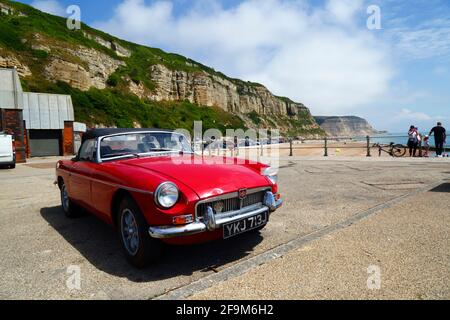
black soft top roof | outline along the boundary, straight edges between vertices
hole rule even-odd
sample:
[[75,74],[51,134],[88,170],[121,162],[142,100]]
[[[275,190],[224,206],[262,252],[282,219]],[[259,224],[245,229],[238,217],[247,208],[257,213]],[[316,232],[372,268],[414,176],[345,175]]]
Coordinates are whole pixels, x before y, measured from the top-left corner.
[[131,128],[103,128],[101,129],[93,129],[86,132],[83,136],[83,141],[100,137],[105,136],[124,133],[135,133],[152,131],[155,132],[174,132],[173,130],[159,129],[147,128],[149,129],[141,128],[137,129]]

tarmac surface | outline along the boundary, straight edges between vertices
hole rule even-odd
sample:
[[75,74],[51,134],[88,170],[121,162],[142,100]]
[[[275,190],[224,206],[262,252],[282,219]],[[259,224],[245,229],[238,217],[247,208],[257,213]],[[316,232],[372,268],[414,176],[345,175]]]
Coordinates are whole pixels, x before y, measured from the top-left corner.
[[[87,215],[74,220],[66,219],[61,211],[58,188],[53,185],[55,159],[34,160],[13,170],[0,170],[0,241],[2,248],[0,255],[0,299],[141,299],[164,298],[204,279],[232,271],[245,263],[245,271],[209,283],[200,290],[179,296],[185,299],[193,294],[193,298],[281,298],[378,298],[382,297],[424,299],[449,298],[449,191],[443,187],[444,192],[424,192],[428,188],[450,182],[450,163],[448,159],[332,158],[315,157],[295,158],[282,157],[280,173],[280,188],[285,202],[284,207],[273,215],[269,224],[262,232],[245,234],[228,240],[189,247],[168,247],[160,262],[145,270],[136,270],[129,266],[122,255],[117,238],[113,230],[94,217]],[[368,265],[378,265],[381,270],[381,290],[367,290]],[[252,263],[263,255],[297,240],[298,246],[288,247],[282,255],[264,261],[262,267]],[[81,286],[79,290],[67,287],[74,266],[81,271]],[[347,226],[341,223],[390,202],[393,204]],[[322,235],[309,241],[298,241],[315,233]]]
[[446,299],[450,298],[450,208],[450,183],[380,212],[344,229],[323,236],[299,247],[286,255],[254,269],[238,277],[217,284],[190,297],[195,300],[212,299],[237,299],[241,300],[282,299],[335,299]]

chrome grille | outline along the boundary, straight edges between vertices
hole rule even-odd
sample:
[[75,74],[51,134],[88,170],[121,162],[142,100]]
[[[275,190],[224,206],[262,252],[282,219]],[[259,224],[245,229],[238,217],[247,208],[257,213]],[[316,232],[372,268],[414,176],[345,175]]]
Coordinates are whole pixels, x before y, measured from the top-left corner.
[[224,206],[222,212],[236,211],[249,206],[260,203],[263,203],[266,191],[259,191],[255,193],[251,193],[251,190],[249,190],[249,193],[246,198],[242,200],[242,208],[241,205],[241,200],[237,197],[230,198],[226,199],[214,200],[214,199],[208,202],[200,203],[197,207],[197,216],[202,216],[208,206],[212,207],[214,210],[214,207],[217,203],[222,202]]
[[248,196],[244,199],[243,200],[243,207],[246,207],[254,204],[261,203],[263,202],[265,193],[266,193],[264,190],[263,192],[259,192],[247,195]]

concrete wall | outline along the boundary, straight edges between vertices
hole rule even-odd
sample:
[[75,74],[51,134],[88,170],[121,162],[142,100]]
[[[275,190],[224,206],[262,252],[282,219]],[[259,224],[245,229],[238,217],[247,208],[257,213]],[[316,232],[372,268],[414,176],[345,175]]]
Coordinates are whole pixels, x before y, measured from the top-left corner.
[[19,77],[17,73],[16,69],[6,69],[0,68],[0,109],[23,109],[23,103],[22,88]]

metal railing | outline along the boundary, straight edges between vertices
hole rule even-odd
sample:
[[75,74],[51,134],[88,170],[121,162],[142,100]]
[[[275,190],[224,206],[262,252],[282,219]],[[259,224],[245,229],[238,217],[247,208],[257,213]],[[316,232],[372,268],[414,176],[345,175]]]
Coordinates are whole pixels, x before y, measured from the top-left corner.
[[[332,149],[340,150],[351,149],[361,149],[366,157],[372,157],[373,149],[379,150],[379,156],[381,156],[381,150],[377,144],[388,147],[390,143],[402,145],[404,148],[408,148],[407,145],[408,136],[404,135],[378,136],[354,137],[331,137],[304,139],[299,139],[289,138],[285,140],[288,141],[277,145],[267,144],[254,145],[245,147],[236,145],[230,148],[222,148],[220,143],[214,145],[214,143],[207,146],[203,145],[195,151],[199,151],[203,155],[222,155],[239,156],[245,150],[259,150],[259,156],[269,155],[270,149],[275,148],[278,150],[288,150],[288,156],[293,157],[296,151],[312,149],[323,149],[323,156],[328,157]],[[425,147],[422,139],[417,148],[418,156],[422,157],[424,153]],[[430,143],[429,151],[435,151],[434,145]],[[444,153],[448,150],[448,146],[444,146]]]

